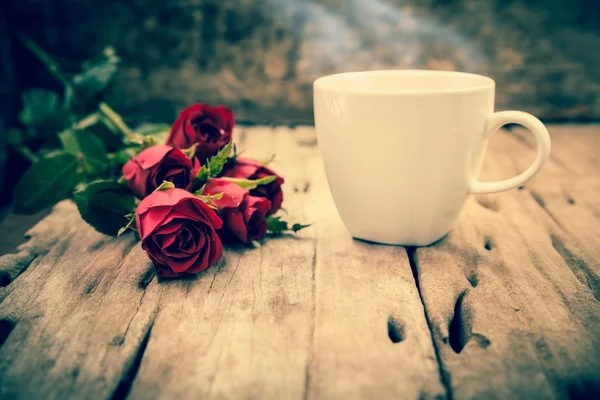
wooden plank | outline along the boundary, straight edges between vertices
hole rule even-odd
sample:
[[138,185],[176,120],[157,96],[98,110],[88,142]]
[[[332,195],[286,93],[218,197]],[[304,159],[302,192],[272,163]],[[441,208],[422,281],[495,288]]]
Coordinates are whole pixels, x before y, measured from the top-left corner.
[[130,369],[134,368],[139,350],[150,331],[153,318],[157,310],[158,288],[148,273],[150,266],[146,256],[131,236],[115,240],[99,234],[80,220],[75,207],[71,202],[63,202],[56,206],[53,212],[29,232],[30,240],[21,246],[17,256],[8,255],[1,258],[0,264],[3,268],[13,262],[29,267],[4,289],[3,300],[0,304],[0,322],[4,342],[0,350],[0,398],[108,398],[118,393],[121,380],[126,386]]
[[[461,216],[459,223],[446,239],[429,248],[420,248],[410,255],[418,275],[418,282],[446,379],[455,398],[597,398],[600,394],[600,319],[597,279],[600,262],[597,253],[600,242],[598,235],[598,220],[586,202],[597,202],[597,186],[577,184],[582,178],[586,182],[597,182],[599,170],[578,154],[598,154],[600,149],[596,135],[575,136],[568,132],[553,132],[555,155],[540,175],[523,189],[471,199]],[[488,180],[505,178],[523,170],[533,157],[534,150],[519,132],[494,135],[482,174]],[[559,162],[572,151],[573,162],[568,169]],[[555,150],[570,141],[577,144],[578,150]]]
[[286,129],[272,130],[259,128],[247,130],[240,138],[240,147],[259,158],[266,158],[273,153],[278,154],[274,167],[285,176],[285,205],[290,217],[302,221],[316,221],[316,225],[295,238],[291,236],[269,241],[258,248],[227,251],[227,262],[195,280],[164,285],[160,310],[131,394],[131,398],[169,398],[173,397],[290,399],[375,398],[427,398],[444,394],[430,336],[404,249],[376,247],[352,241],[342,227],[328,195],[313,129],[298,129],[292,133]]
[[[551,129],[554,142],[553,158],[541,175],[522,190],[471,198],[451,236],[431,248],[409,251],[412,267],[402,248],[378,246],[351,240],[340,223],[327,189],[312,128],[274,131],[256,128],[239,135],[241,147],[261,158],[278,153],[276,168],[286,177],[286,209],[299,221],[315,221],[315,225],[297,237],[282,237],[255,248],[229,249],[223,262],[196,278],[156,283],[144,252],[127,237],[115,240],[96,233],[80,221],[71,202],[60,203],[53,213],[29,232],[30,239],[14,254],[0,258],[0,271],[9,283],[0,292],[0,397],[33,398],[98,397],[166,398],[177,397],[224,398],[422,398],[450,396],[461,398],[589,397],[599,393],[600,312],[598,298],[598,172],[597,163],[598,136],[591,130],[578,134]],[[523,169],[534,155],[528,137],[517,130],[493,137],[483,175],[490,179],[506,178]],[[419,288],[415,287],[410,267],[417,274]]]
[[[596,298],[600,301],[600,242],[599,237],[600,215],[600,126],[550,126],[553,143],[552,159],[540,179],[534,180],[524,188],[547,214],[555,224],[551,237],[554,248],[561,254],[573,272],[584,285],[588,286]],[[533,159],[535,152],[531,136],[520,128],[513,132],[518,137],[532,144],[511,157],[516,169],[523,170],[526,166],[527,159]]]
[[[15,253],[18,246],[23,243],[24,237],[27,231],[50,213],[51,209],[46,209],[35,214],[30,215],[22,214],[16,214],[12,213],[12,206],[7,206],[5,210],[2,210],[0,217],[0,236],[2,240],[0,243],[0,256],[10,253]],[[9,282],[6,277],[2,285],[3,280],[0,277],[0,286],[7,286]],[[14,277],[9,279],[14,279]]]
[[131,237],[111,239],[95,232],[80,220],[72,203],[64,202],[30,232],[31,239],[16,254],[0,258],[0,267],[10,275],[11,283],[0,292],[0,326],[5,343],[0,349],[0,397],[33,398],[110,398],[314,398],[428,398],[445,396],[432,341],[406,254],[402,248],[373,246],[351,240],[340,223],[328,193],[313,129],[277,130],[258,128],[239,135],[240,146],[259,158],[278,153],[277,168],[286,178],[286,207],[291,218],[316,224],[298,237],[285,236],[253,248],[238,247],[227,251],[223,262],[194,278],[156,283],[145,255]]

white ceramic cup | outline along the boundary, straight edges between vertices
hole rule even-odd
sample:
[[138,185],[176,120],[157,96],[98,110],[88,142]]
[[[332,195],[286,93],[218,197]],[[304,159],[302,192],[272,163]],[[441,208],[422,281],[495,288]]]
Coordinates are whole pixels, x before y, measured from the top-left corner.
[[[449,232],[469,193],[489,193],[507,190],[521,185],[538,173],[550,154],[550,137],[544,125],[532,115],[517,111],[494,112],[495,83],[491,78],[467,73],[421,70],[384,70],[335,74],[317,79],[314,83],[314,112],[319,144],[330,189],[340,215],[352,237],[379,243],[423,246],[435,242]],[[489,136],[504,125],[510,123],[520,124],[532,132],[537,141],[537,158],[526,171],[510,179],[493,182],[481,182],[477,180]]]

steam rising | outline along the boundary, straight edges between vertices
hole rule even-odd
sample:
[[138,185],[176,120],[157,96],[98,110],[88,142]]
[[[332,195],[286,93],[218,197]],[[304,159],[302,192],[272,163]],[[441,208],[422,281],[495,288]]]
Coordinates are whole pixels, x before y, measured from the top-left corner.
[[434,20],[429,16],[423,15],[410,6],[389,4],[389,0],[352,0],[326,1],[327,5],[318,0],[267,0],[276,16],[278,10],[292,10],[295,19],[300,19],[301,23],[292,25],[293,34],[302,38],[297,71],[298,75],[312,79],[324,73],[369,69],[390,68],[426,68],[471,71],[485,71],[487,64],[485,56],[475,45],[452,27]]

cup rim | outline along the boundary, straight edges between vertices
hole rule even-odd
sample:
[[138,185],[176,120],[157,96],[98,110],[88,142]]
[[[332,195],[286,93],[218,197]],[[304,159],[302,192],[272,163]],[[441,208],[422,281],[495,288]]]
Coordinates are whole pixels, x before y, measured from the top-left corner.
[[[369,70],[337,73],[323,76],[316,79],[313,84],[314,90],[327,90],[335,92],[365,94],[377,94],[406,95],[410,94],[419,95],[450,93],[470,93],[487,91],[495,88],[495,82],[492,78],[482,75],[464,72],[420,69],[387,69],[385,70]],[[345,78],[377,76],[383,76],[440,76],[468,78],[479,81],[479,84],[471,85],[465,85],[464,87],[450,88],[414,90],[394,89],[374,89],[343,86],[335,81]]]

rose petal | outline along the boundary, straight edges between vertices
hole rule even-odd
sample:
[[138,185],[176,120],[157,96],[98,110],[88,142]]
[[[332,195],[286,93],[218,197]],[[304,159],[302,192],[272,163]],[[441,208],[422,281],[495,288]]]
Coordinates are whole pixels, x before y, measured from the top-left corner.
[[220,238],[214,230],[213,230],[208,234],[206,236],[207,239],[210,238],[210,242],[209,244],[210,250],[210,254],[208,264],[209,266],[214,264],[216,262],[221,258],[223,252],[223,248],[222,243]]
[[173,244],[177,238],[179,234],[179,230],[175,230],[175,231],[165,234],[157,234],[153,235],[153,239],[156,244],[163,250],[167,248]]
[[206,218],[208,223],[214,227],[214,229],[220,229],[222,226],[222,222],[221,220],[215,211],[201,201],[196,201],[198,202],[193,202],[194,208],[195,206],[199,213],[203,213]]
[[[208,268],[209,264],[210,254],[210,243],[209,243],[205,241],[203,246],[199,247],[198,254],[200,254],[200,259],[199,257],[197,268],[200,268],[200,270],[204,270],[204,269]],[[207,235],[206,229],[200,234],[204,237]]]
[[171,206],[157,206],[144,213],[139,213],[136,209],[136,224],[139,235],[142,240],[149,236],[163,221],[168,214],[171,210]]
[[155,230],[155,234],[159,235],[162,234],[168,234],[174,232],[175,232],[181,228],[188,220],[187,218],[181,218],[177,219],[174,219],[168,222],[169,223],[164,223],[159,227]]
[[227,208],[237,208],[241,204],[245,196],[250,192],[237,184],[221,178],[215,178],[207,180],[204,192],[205,195],[215,195],[223,192],[223,196],[221,199],[212,201],[215,206],[220,210]]
[[181,200],[191,198],[200,201],[191,194],[191,193],[185,190],[177,188],[172,189],[156,191],[146,197],[141,201],[136,210],[136,214],[144,214],[149,209],[154,207],[173,206],[181,201]]
[[145,197],[148,193],[147,186],[148,177],[151,172],[142,169],[134,158],[124,165],[122,170],[124,178],[127,180],[128,186],[131,190],[136,196],[141,198]]
[[174,150],[173,146],[163,145],[155,145],[150,147],[149,147],[139,153],[135,158],[138,164],[144,169],[149,169],[153,167],[163,160],[168,153]]
[[169,258],[168,263],[172,270],[176,272],[183,272],[191,268],[197,261],[201,254],[197,253],[187,258]]
[[228,208],[223,211],[223,218],[225,225],[229,231],[244,243],[248,243],[247,227],[242,213],[239,209],[232,208]]
[[[225,169],[222,175],[228,177],[247,179],[255,173],[257,169],[255,166],[243,164],[234,164],[234,166],[230,168]],[[238,159],[239,162],[239,156]]]

